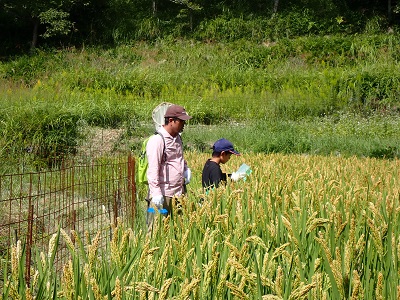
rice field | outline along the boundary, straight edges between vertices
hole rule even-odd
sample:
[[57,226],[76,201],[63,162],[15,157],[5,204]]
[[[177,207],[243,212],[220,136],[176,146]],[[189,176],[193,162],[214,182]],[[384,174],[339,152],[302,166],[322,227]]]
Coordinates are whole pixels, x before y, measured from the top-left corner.
[[[400,159],[382,160],[372,158],[270,154],[246,154],[231,159],[223,168],[228,173],[235,171],[242,163],[250,164],[253,173],[243,181],[232,182],[206,195],[201,188],[201,171],[208,154],[189,151],[185,157],[194,174],[183,202],[183,214],[165,218],[158,214],[152,231],[148,234],[143,212],[134,228],[128,228],[122,220],[113,229],[113,237],[103,248],[99,247],[99,237],[81,237],[77,233],[61,231],[50,240],[49,253],[37,253],[36,270],[31,270],[30,287],[26,286],[23,279],[24,251],[17,245],[12,250],[10,276],[5,282],[0,299],[242,299],[397,299],[400,295],[400,270],[398,265],[400,257]],[[71,254],[71,260],[64,266],[62,274],[55,274],[52,263],[59,239],[63,239]]]

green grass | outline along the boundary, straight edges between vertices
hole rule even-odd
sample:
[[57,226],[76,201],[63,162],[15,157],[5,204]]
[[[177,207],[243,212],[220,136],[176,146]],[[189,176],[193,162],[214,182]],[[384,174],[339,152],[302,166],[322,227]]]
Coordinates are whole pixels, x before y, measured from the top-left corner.
[[250,153],[289,153],[350,156],[354,155],[381,158],[390,158],[399,157],[399,147],[400,137],[398,131],[400,127],[399,118],[395,116],[389,117],[372,116],[368,119],[345,114],[333,117],[317,118],[311,118],[306,120],[292,121],[255,121],[249,124],[238,123],[210,126],[187,125],[183,137],[187,149],[207,151],[218,138],[225,137],[232,141],[239,151]]
[[188,128],[185,141],[193,145],[208,143],[222,135],[238,137],[234,140],[243,151],[262,152],[336,154],[382,157],[398,157],[399,97],[399,37],[392,35],[329,36],[286,39],[260,44],[244,41],[224,43],[204,43],[182,40],[175,43],[160,41],[154,44],[139,43],[108,49],[99,48],[39,51],[34,56],[21,56],[0,64],[0,91],[2,95],[0,125],[3,134],[0,143],[3,160],[23,155],[26,148],[43,149],[44,156],[56,156],[60,153],[75,153],[77,147],[82,141],[87,127],[122,128],[125,132],[122,147],[137,149],[137,140],[151,133],[151,110],[161,102],[166,101],[184,105],[192,116],[191,125],[215,125],[208,135],[194,130],[193,136]]

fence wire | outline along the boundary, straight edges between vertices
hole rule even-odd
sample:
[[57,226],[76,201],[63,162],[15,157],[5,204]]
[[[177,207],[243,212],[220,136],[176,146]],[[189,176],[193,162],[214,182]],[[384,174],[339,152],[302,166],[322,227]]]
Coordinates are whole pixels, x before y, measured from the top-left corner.
[[[24,244],[27,256],[33,255],[37,251],[47,253],[50,238],[60,227],[68,233],[73,229],[83,240],[93,238],[99,231],[101,235],[101,242],[104,246],[106,239],[111,239],[111,227],[117,223],[118,217],[133,226],[136,208],[136,188],[134,179],[135,161],[131,155],[120,157],[95,159],[88,163],[78,165],[75,160],[63,161],[59,169],[55,170],[26,173],[0,175],[0,256],[4,258],[9,257],[9,249],[19,240]],[[60,239],[55,261],[56,267],[60,269],[67,259],[69,254],[67,249]],[[29,272],[30,257],[26,258],[27,265],[25,269]],[[29,274],[25,277],[29,279]]]

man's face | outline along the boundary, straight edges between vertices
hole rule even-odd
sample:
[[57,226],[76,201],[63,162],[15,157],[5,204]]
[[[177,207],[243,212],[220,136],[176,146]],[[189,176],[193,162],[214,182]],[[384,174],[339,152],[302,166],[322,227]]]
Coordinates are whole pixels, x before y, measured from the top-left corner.
[[175,118],[177,119],[173,119],[172,126],[174,130],[176,133],[180,133],[183,132],[184,127],[185,123],[185,121],[180,119],[179,119]]

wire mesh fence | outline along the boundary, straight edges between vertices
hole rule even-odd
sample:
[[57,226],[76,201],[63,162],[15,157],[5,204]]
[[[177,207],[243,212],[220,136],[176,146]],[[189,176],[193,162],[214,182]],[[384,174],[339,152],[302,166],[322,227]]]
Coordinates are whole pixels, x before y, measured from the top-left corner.
[[[110,158],[94,159],[84,164],[77,164],[76,160],[63,161],[59,169],[26,173],[0,175],[0,257],[8,258],[10,247],[20,241],[24,244],[27,257],[26,262],[26,269],[29,273],[30,256],[37,251],[47,253],[50,237],[61,228],[68,232],[73,230],[82,237],[90,238],[101,232],[101,243],[105,243],[106,239],[111,239],[111,227],[117,223],[117,218],[122,218],[124,222],[133,225],[135,219],[136,205],[136,189],[134,177],[135,161],[131,155]],[[57,251],[55,262],[57,267],[61,268],[68,256],[68,250],[65,245],[60,244]],[[25,277],[29,279],[29,274]]]

